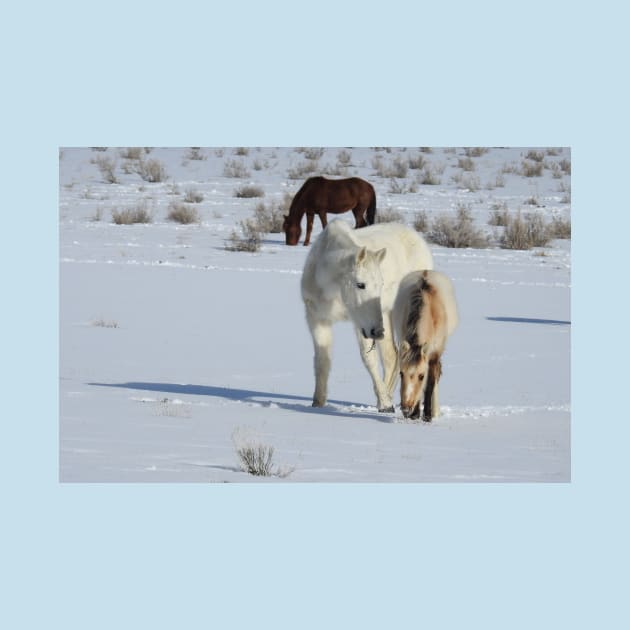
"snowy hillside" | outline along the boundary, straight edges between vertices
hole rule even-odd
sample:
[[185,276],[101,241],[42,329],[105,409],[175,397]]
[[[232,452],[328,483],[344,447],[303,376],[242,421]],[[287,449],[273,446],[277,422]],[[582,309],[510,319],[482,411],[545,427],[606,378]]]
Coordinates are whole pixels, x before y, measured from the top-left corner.
[[[570,481],[570,239],[552,239],[547,246],[525,250],[500,248],[504,228],[492,217],[533,213],[545,222],[570,220],[570,150],[564,149],[497,148],[488,150],[394,148],[262,149],[156,148],[151,150],[64,148],[60,149],[60,480],[65,481],[323,482],[514,481]],[[258,252],[229,251],[226,246],[259,204],[280,209],[310,174],[362,177],[375,185],[379,214],[413,225],[422,217],[429,231],[438,218],[455,218],[464,210],[488,242],[483,248],[453,248],[430,244],[436,267],[453,278],[461,322],[446,348],[440,391],[443,414],[430,425],[404,420],[400,412],[384,415],[376,410],[373,391],[349,324],[336,324],[328,406],[311,408],[313,388],[312,347],[299,290],[301,272],[308,248],[285,246],[283,233],[264,233]],[[258,478],[242,471],[235,447],[246,441],[273,447],[274,476]],[[125,211],[141,211],[151,219],[148,223],[115,224]],[[168,219],[168,214],[183,207],[196,214],[194,223],[182,224]],[[247,187],[264,196],[241,197]],[[322,231],[316,218],[313,238]],[[351,222],[351,212],[337,218]]]

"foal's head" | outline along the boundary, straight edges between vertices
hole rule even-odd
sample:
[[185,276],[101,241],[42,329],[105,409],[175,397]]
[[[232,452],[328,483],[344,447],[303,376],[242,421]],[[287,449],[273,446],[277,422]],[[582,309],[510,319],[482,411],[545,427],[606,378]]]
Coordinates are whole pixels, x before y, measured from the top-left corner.
[[300,237],[302,232],[300,222],[292,221],[288,215],[284,216],[283,228],[282,228],[285,233],[286,241],[286,245],[290,245],[293,246],[298,244]]
[[419,419],[420,415],[420,402],[426,384],[428,368],[428,359],[427,344],[412,344],[405,340],[401,343],[400,352],[401,401],[401,409],[405,418]]

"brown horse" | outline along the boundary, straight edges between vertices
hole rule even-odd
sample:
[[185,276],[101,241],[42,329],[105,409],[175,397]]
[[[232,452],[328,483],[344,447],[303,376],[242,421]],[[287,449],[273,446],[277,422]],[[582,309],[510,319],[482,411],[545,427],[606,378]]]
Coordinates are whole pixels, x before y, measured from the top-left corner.
[[321,176],[308,178],[295,195],[290,206],[289,214],[284,217],[283,231],[285,232],[287,245],[297,245],[301,234],[301,222],[303,215],[307,214],[307,229],[304,244],[309,246],[315,213],[319,215],[323,229],[327,224],[326,212],[338,214],[352,209],[355,219],[355,228],[363,227],[374,223],[376,211],[376,196],[373,186],[364,180],[356,177],[335,180],[327,179]]

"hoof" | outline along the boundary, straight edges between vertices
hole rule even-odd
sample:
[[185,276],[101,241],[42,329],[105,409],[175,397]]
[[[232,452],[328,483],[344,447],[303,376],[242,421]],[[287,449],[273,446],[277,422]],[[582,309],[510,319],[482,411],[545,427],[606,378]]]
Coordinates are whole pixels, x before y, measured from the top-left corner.
[[314,400],[312,404],[312,407],[321,407],[325,406],[325,402],[319,402]]
[[380,408],[377,410],[381,413],[394,413],[395,410],[393,406],[389,406],[389,407]]

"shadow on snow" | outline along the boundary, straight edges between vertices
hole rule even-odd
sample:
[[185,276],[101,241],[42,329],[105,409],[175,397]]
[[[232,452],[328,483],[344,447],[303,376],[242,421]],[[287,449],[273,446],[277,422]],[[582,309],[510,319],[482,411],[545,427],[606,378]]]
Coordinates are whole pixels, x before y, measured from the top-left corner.
[[[264,406],[274,404],[282,409],[304,413],[309,413],[348,417],[359,417],[387,423],[393,422],[393,414],[364,411],[359,410],[365,405],[346,401],[330,400],[327,406],[319,408],[311,407],[311,398],[297,395],[233,388],[188,384],[142,382],[110,383],[99,383],[93,382],[88,384],[92,386],[120,388],[183,395],[208,396],[228,399],[234,401],[255,403]],[[346,407],[358,407],[357,411],[351,411],[337,408],[333,405],[338,405]],[[277,402],[281,399],[294,402]]]
[[521,323],[545,324],[552,325],[571,325],[570,321],[547,319],[528,318],[514,317],[488,317],[485,319],[492,321],[504,322]]

